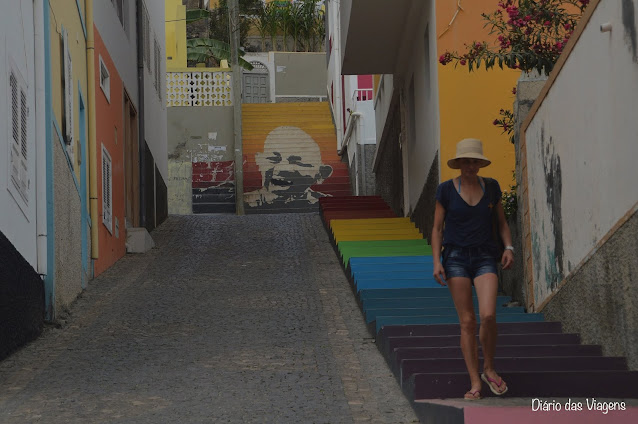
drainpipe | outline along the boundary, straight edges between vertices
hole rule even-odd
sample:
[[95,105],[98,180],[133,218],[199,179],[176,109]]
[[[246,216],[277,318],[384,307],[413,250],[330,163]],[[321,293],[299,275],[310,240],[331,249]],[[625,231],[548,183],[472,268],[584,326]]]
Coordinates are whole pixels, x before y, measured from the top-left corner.
[[89,205],[91,221],[91,258],[95,260],[99,258],[98,228],[99,228],[97,184],[96,122],[95,99],[95,71],[93,5],[93,0],[85,0],[86,22],[87,35],[86,46],[87,74],[87,103],[86,107],[88,110],[88,150],[89,172]]
[[145,135],[144,84],[145,80],[144,75],[144,51],[143,28],[143,16],[144,4],[143,0],[136,0],[136,19],[137,65],[138,89],[138,113],[139,135],[138,139],[139,147],[140,177],[140,220],[139,227],[146,227],[146,212],[145,177]]
[[[45,26],[44,19],[43,0],[35,0],[33,4],[34,10],[35,84],[35,124],[36,140],[46,140],[46,126],[48,122],[46,118],[45,59],[45,39],[44,34]],[[37,242],[36,246],[37,260],[37,272],[41,275],[47,275],[47,203],[46,152],[47,142],[37,142],[35,160],[36,166],[36,226]]]

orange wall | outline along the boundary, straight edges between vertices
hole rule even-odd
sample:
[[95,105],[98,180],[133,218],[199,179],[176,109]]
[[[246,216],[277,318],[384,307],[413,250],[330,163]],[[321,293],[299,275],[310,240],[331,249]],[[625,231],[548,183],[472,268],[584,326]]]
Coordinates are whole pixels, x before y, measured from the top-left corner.
[[[97,29],[94,27],[95,47],[95,89],[97,161],[98,214],[99,220],[92,225],[98,225],[99,258],[95,261],[94,268],[96,277],[113,264],[126,253],[125,240],[126,242],[124,188],[124,174],[123,99],[123,85],[121,80]],[[103,212],[102,205],[102,144],[106,148],[112,158],[112,192],[113,234],[111,234],[102,221]],[[107,99],[100,85],[100,55],[108,68],[110,79],[110,103]],[[119,223],[119,237],[116,237],[115,220],[116,216]]]
[[[447,160],[455,155],[455,146],[460,139],[471,137],[480,138],[483,142],[486,156],[492,160],[492,165],[481,172],[482,175],[488,176],[498,179],[502,189],[508,189],[513,182],[512,176],[515,166],[514,146],[509,142],[509,135],[501,135],[502,129],[493,125],[494,119],[499,118],[499,109],[512,109],[515,95],[511,93],[520,75],[519,71],[496,68],[489,71],[483,69],[469,73],[467,67],[450,64],[444,66],[438,64],[441,138],[441,182],[454,177],[459,173],[447,167]],[[438,46],[437,58],[446,51],[464,52],[466,44],[470,44],[475,41],[493,41],[496,35],[489,35],[489,28],[484,28],[486,21],[481,17],[481,13],[490,13],[497,10],[499,0],[476,0],[460,2],[464,10],[459,12],[451,26],[447,29],[449,24],[457,9],[457,0],[437,1],[437,20]]]

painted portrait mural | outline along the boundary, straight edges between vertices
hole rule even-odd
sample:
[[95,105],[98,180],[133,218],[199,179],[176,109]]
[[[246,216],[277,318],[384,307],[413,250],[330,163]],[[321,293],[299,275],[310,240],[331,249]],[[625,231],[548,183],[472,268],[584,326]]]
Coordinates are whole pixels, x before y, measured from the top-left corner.
[[347,168],[336,153],[335,134],[325,134],[316,129],[287,125],[271,128],[264,137],[251,143],[250,137],[244,136],[245,161],[244,166],[244,197],[246,213],[297,212],[306,212],[317,211],[319,197],[348,194],[350,190]]

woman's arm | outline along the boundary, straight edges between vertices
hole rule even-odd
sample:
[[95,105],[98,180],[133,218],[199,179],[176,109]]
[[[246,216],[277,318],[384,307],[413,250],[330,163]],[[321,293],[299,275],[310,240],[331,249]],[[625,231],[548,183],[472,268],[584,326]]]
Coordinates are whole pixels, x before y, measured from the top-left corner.
[[443,227],[445,215],[445,209],[437,200],[435,208],[434,221],[431,236],[431,244],[434,267],[433,276],[438,283],[442,285],[446,285],[444,281],[446,278],[444,269],[441,263],[440,257],[441,253],[443,236]]
[[[496,207],[496,211],[498,219],[498,229],[500,237],[503,242],[504,246],[511,246],[512,244],[511,232],[506,219],[502,203],[497,201]],[[512,250],[504,250],[501,262],[503,269],[509,269],[513,265],[514,259],[514,255]]]

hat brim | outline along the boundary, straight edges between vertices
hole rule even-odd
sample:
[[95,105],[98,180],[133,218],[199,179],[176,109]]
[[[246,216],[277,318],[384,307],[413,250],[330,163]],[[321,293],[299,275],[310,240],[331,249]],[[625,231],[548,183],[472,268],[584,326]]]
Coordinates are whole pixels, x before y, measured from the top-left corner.
[[476,154],[477,155],[469,154],[465,155],[456,157],[451,159],[447,162],[448,166],[452,169],[460,169],[460,159],[466,158],[471,159],[477,159],[481,161],[480,168],[488,167],[492,162],[484,156]]

